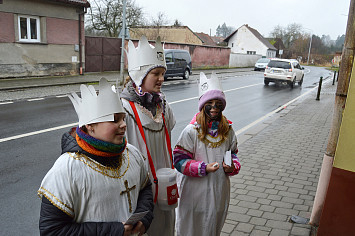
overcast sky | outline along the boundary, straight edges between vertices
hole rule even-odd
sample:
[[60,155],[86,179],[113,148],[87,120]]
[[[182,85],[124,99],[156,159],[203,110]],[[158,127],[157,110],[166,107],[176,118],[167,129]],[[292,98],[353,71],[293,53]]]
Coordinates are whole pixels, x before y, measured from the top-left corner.
[[185,25],[195,32],[202,32],[214,35],[217,27],[225,22],[227,26],[231,26],[236,29],[245,24],[259,31],[264,37],[268,37],[271,31],[278,25],[285,27],[289,24],[295,23],[301,24],[305,32],[312,32],[320,37],[323,35],[328,35],[334,40],[340,35],[345,34],[346,30],[347,18],[349,10],[350,0],[242,0],[173,0],[135,0],[136,5],[142,7],[146,18],[151,19],[152,17],[157,18],[158,11],[164,13],[172,25],[176,18]]

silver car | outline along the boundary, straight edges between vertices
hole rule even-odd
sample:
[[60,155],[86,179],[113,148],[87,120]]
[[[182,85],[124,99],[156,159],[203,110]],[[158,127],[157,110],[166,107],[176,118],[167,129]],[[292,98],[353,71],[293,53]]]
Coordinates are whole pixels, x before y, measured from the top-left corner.
[[264,84],[267,85],[271,82],[287,82],[291,88],[293,88],[296,82],[301,86],[303,82],[304,74],[304,68],[300,66],[299,62],[297,60],[293,59],[271,59],[266,68],[265,67],[264,78]]
[[260,58],[260,60],[259,58],[255,64],[254,69],[254,71],[262,70],[266,70],[265,69],[268,64],[270,60],[271,59],[265,58]]

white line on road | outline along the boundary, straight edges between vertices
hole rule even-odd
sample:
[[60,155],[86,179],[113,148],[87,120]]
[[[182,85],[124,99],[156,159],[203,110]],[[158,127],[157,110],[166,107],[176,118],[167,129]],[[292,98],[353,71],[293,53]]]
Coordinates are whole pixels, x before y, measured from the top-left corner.
[[12,140],[17,139],[34,135],[39,134],[56,130],[69,127],[73,127],[79,124],[78,123],[78,122],[70,124],[55,127],[41,130],[40,131],[36,131],[24,134],[14,136],[6,138],[0,139],[0,143]]
[[59,98],[68,97],[68,95],[58,95],[55,97]]
[[[225,93],[237,90],[246,88],[259,85],[264,84],[262,83],[256,83],[258,84],[254,84],[246,86],[236,88],[227,90],[224,90]],[[187,101],[195,99],[196,99],[200,98],[197,96],[195,97],[193,97],[189,98],[176,101],[172,102],[169,102],[169,106],[170,105],[178,103]]]
[[32,102],[30,101],[35,101],[44,100],[44,98],[36,98],[32,99],[28,99],[27,101]]
[[[253,126],[262,121],[268,117],[282,109],[286,106],[290,104],[304,96],[308,94],[315,89],[319,87],[317,86],[312,89],[296,98],[292,100],[280,107],[262,117],[248,125],[239,130],[235,132],[237,136]],[[77,121],[76,123],[73,123],[65,125],[55,127],[41,130],[23,134],[9,137],[7,138],[0,139],[0,143],[12,140],[30,136],[34,135],[48,132],[64,128],[72,127],[78,125]],[[237,88],[226,90],[223,92],[228,92],[237,90],[263,84],[264,83],[257,83],[259,84],[254,84]],[[168,103],[171,105],[173,104],[191,100],[196,99],[198,99],[198,97],[190,97],[192,98],[184,99]]]
[[11,104],[14,102],[3,102],[1,103],[0,104],[0,105]]

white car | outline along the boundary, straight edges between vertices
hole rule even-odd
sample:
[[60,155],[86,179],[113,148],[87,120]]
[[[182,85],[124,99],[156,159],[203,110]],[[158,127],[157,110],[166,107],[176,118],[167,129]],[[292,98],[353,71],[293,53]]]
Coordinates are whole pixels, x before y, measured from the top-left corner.
[[297,60],[293,59],[271,59],[266,68],[265,67],[264,78],[264,84],[267,85],[271,82],[287,82],[291,88],[293,88],[296,82],[301,86],[303,82],[304,74],[304,68],[300,66],[299,62]]
[[271,59],[265,58],[260,58],[260,60],[259,58],[255,64],[254,69],[254,71],[261,70],[265,70],[265,69],[268,64],[270,60]]

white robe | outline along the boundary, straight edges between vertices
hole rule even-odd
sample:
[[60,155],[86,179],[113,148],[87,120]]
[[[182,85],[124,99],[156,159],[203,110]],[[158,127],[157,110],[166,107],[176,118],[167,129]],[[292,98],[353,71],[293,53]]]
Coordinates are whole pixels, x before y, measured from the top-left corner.
[[[60,156],[49,171],[44,178],[38,191],[40,197],[45,196],[54,205],[73,218],[77,223],[90,222],[125,222],[135,211],[140,190],[145,187],[148,179],[148,170],[144,158],[134,146],[128,144],[123,153],[123,162],[121,168],[114,170],[104,166],[97,162],[82,154],[74,153],[65,153]],[[130,189],[129,194],[122,192],[127,190],[125,182]]]
[[[152,158],[156,171],[161,168],[172,168],[171,158],[168,151],[166,141],[165,133],[162,116],[162,109],[158,109],[155,117],[145,108],[139,104],[135,103],[136,108],[144,130],[148,148]],[[147,232],[148,236],[173,236],[174,234],[175,215],[174,210],[166,211],[160,210],[156,203],[154,210],[154,218]],[[127,130],[126,133],[127,141],[138,148],[148,160],[148,157],[145,144],[135,120],[133,111],[128,101],[124,99],[122,99],[123,106],[128,113],[126,117]],[[171,109],[169,105],[166,103],[165,116],[166,125],[171,138],[171,132],[176,122]],[[151,173],[150,176],[153,187],[153,198],[155,195],[155,185],[153,182],[153,176]]]
[[[193,154],[193,160],[206,162],[206,164],[218,162],[220,166],[218,170],[213,173],[209,173],[205,176],[201,177],[192,177],[184,175],[179,172],[177,180],[178,184],[178,189],[180,197],[178,206],[176,210],[176,226],[177,236],[215,236],[220,234],[225,221],[229,205],[230,197],[230,182],[229,177],[224,172],[222,164],[225,152],[229,150],[236,151],[236,137],[232,127],[229,131],[228,137],[219,147],[213,148],[209,147],[198,138],[198,133],[193,124],[189,124],[182,132],[176,144]],[[217,143],[220,139],[207,135],[212,143]]]

